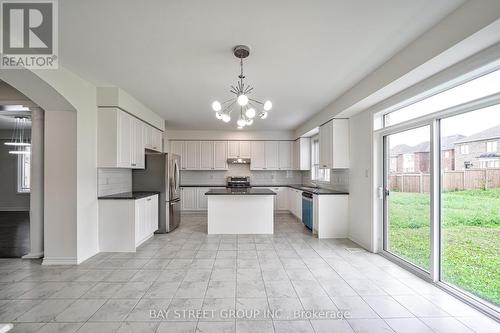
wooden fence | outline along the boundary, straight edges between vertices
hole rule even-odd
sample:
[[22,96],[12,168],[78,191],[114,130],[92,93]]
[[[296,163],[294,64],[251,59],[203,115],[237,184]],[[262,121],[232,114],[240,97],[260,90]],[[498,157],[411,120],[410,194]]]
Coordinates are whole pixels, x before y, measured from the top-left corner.
[[[457,191],[471,189],[477,189],[500,188],[500,168],[491,168],[487,169],[471,169],[456,171],[447,171],[442,173],[442,179],[444,191]],[[404,192],[428,193],[430,190],[430,173],[391,173],[389,176],[389,189]]]

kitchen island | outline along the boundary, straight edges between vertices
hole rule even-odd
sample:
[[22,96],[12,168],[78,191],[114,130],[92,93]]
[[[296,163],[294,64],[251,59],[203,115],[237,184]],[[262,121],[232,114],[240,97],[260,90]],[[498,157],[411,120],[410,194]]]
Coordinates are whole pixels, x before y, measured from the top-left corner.
[[273,234],[274,226],[274,198],[275,192],[268,189],[252,188],[218,188],[209,190],[206,194],[208,203],[208,234]]

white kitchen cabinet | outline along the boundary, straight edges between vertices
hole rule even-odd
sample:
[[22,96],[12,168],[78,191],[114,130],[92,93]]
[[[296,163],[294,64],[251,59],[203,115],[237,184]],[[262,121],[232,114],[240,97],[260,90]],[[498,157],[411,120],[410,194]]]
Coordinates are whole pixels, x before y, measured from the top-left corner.
[[142,129],[143,122],[127,113],[117,108],[99,108],[98,117],[98,167],[121,168],[144,168],[144,146]]
[[293,145],[295,143],[292,141],[280,141],[279,144],[278,165],[279,170],[292,170]]
[[228,141],[228,149],[227,158],[250,158],[251,156],[251,143],[248,141]]
[[349,123],[348,119],[334,119],[319,127],[319,158],[320,168],[327,168],[331,169],[342,168],[349,168]]
[[274,202],[274,210],[289,210],[288,197],[288,188],[284,187],[273,187],[268,189],[273,190],[276,194]]
[[288,199],[289,209],[291,213],[301,220],[302,218],[302,191],[296,189],[290,188],[288,188]]
[[170,144],[170,152],[173,154],[179,155],[181,158],[181,169],[186,169],[186,159],[184,158],[185,154],[184,155],[185,142],[183,141],[171,141]]
[[266,146],[265,141],[252,141],[251,144],[251,158],[250,169],[253,170],[265,170],[266,168]]
[[204,194],[211,188],[207,187],[198,187],[197,190],[197,210],[199,210],[203,211],[208,209],[208,203],[207,196]]
[[200,168],[200,141],[185,141],[185,152],[184,156],[183,156],[186,161],[185,164],[185,169],[188,170],[199,170]]
[[266,170],[278,170],[279,168],[279,142],[275,141],[266,141],[265,144],[265,152]]
[[311,166],[311,138],[300,138],[295,140],[293,146],[293,169],[298,170],[305,171],[310,170]]
[[99,250],[103,252],[135,252],[137,247],[151,237],[158,228],[158,194],[139,199],[121,200],[99,200]]
[[313,205],[314,209],[313,218],[313,232],[317,234],[319,239],[326,238],[348,238],[348,208],[349,204],[348,199],[348,195],[313,195]]
[[201,141],[199,145],[200,145],[200,164],[199,169],[204,170],[212,170],[214,167],[214,142],[212,141]]
[[196,187],[182,187],[181,190],[181,210],[197,210],[197,200],[198,196],[197,189]]
[[227,162],[228,154],[228,142],[226,141],[214,141],[214,170],[227,170],[228,168]]
[[163,132],[146,123],[142,122],[143,127],[142,130],[144,147],[148,149],[153,150],[159,152],[163,152]]

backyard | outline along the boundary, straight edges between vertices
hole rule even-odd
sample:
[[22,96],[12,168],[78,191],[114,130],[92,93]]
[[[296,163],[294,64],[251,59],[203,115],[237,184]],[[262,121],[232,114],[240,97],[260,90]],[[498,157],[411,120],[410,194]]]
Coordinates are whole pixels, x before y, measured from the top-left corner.
[[[486,299],[495,304],[500,306],[500,189],[472,190],[442,193],[442,217],[443,221],[442,236],[442,280]],[[390,226],[389,230],[390,246],[390,251],[415,264],[427,270],[429,269],[430,255],[430,225],[429,220],[430,198],[428,193],[416,193],[390,192]]]

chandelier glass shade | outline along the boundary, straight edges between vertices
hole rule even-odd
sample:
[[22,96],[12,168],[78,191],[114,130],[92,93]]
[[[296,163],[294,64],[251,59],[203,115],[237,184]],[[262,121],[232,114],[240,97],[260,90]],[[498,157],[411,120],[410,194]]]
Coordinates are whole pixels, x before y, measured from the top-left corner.
[[231,116],[235,114],[237,115],[237,128],[240,129],[252,125],[255,118],[266,119],[268,115],[268,111],[272,110],[272,104],[269,100],[262,102],[250,97],[253,91],[253,87],[244,83],[245,77],[243,71],[243,59],[249,56],[250,50],[248,46],[243,45],[239,45],[233,48],[233,54],[240,59],[240,72],[239,79],[236,85],[231,85],[230,92],[235,96],[221,103],[215,99],[212,104],[212,109],[215,113],[216,118],[226,123],[231,122]]
[[31,141],[29,135],[27,135],[28,129],[30,125],[29,122],[29,118],[25,117],[15,117],[15,127],[10,141],[3,143],[8,146],[12,146],[12,150],[9,151],[9,154],[21,155],[24,154],[30,154]]

